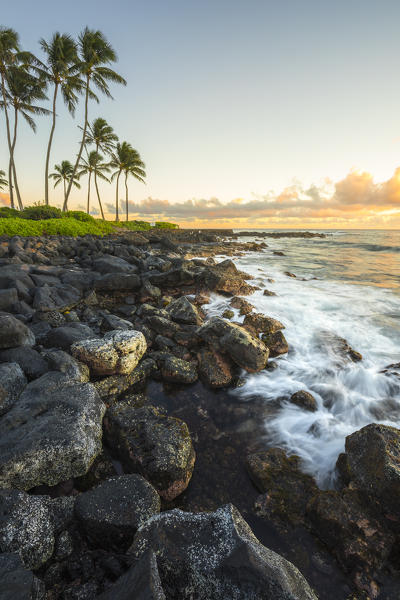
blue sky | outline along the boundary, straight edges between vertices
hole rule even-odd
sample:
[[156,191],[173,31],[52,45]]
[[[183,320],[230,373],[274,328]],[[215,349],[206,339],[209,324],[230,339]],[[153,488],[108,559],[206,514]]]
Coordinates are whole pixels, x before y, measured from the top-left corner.
[[[113,87],[114,102],[102,98],[100,106],[90,105],[90,117],[105,116],[120,137],[134,144],[147,164],[148,185],[132,184],[131,197],[138,202],[148,197],[174,203],[184,203],[191,199],[218,198],[222,204],[241,198],[245,202],[279,193],[294,183],[306,191],[312,183],[320,187],[327,177],[332,183],[344,179],[351,169],[368,172],[378,181],[388,180],[400,162],[400,38],[398,31],[400,4],[394,1],[326,0],[237,1],[233,0],[165,0],[97,2],[72,0],[63,5],[44,0],[3,3],[1,22],[18,30],[23,47],[39,54],[38,38],[48,38],[57,30],[77,35],[86,26],[103,30],[120,57],[115,67],[128,81],[128,87]],[[21,126],[16,155],[21,187],[27,203],[42,199],[45,150],[50,124],[49,119],[40,118],[36,135]],[[60,104],[51,164],[73,158],[79,136],[77,127],[81,122],[81,109],[73,120]],[[0,168],[7,169],[7,158],[3,119],[1,123]],[[114,201],[114,189],[106,185],[103,190],[105,201]],[[74,192],[74,204],[83,203],[83,194]],[[60,192],[56,191],[52,200],[61,202]]]

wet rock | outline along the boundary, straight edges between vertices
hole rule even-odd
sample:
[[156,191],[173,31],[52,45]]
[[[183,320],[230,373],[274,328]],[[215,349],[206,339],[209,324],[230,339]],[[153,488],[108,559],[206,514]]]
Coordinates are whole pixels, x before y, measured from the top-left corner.
[[246,315],[252,312],[255,308],[251,303],[244,299],[239,297],[233,297],[230,302],[230,305],[234,308],[239,309],[240,315]]
[[107,549],[126,547],[132,543],[134,535],[138,529],[142,525],[152,516],[160,512],[160,498],[153,486],[140,475],[134,473],[111,478],[91,490],[80,495],[75,502],[75,513],[89,539],[96,544]]
[[127,471],[141,474],[152,483],[162,497],[168,501],[172,500],[186,489],[192,475],[195,459],[195,454],[187,425],[179,419],[163,415],[155,407],[147,406],[136,408],[125,402],[119,402],[108,410],[104,421],[105,435],[108,445],[121,461]]
[[227,309],[223,312],[222,317],[226,319],[231,319],[233,318],[235,314],[233,310],[232,310]]
[[93,385],[86,383],[75,383],[61,373],[49,372],[27,386],[18,400],[0,420],[0,487],[11,487],[26,490],[42,484],[53,486],[72,477],[82,475],[86,472],[101,449],[102,429],[102,419],[105,409]]
[[168,356],[168,358],[164,361],[162,369],[162,376],[164,380],[169,382],[189,384],[195,382],[198,378],[197,370],[194,364],[192,363],[173,356]]
[[267,334],[262,334],[261,339],[269,349],[271,359],[284,354],[286,354],[289,350],[288,343],[282,331],[276,331],[275,333]]
[[67,284],[63,284],[58,286],[53,286],[45,285],[36,289],[33,302],[33,308],[42,311],[46,311],[59,310],[63,311],[68,310],[75,306],[81,300],[81,292],[72,286]]
[[0,416],[6,413],[12,407],[19,397],[27,384],[27,381],[23,372],[18,364],[14,363],[5,363],[0,365]]
[[345,446],[349,468],[352,480],[356,483],[357,487],[373,497],[378,498],[386,510],[400,517],[400,510],[398,500],[400,493],[400,430],[389,426],[371,423],[347,437]]
[[228,359],[212,349],[207,348],[203,348],[198,352],[199,370],[199,375],[202,381],[211,388],[221,388],[229,386],[233,379],[232,368],[232,364]]
[[285,271],[284,274],[289,277],[291,278],[295,278],[298,277],[294,274],[288,271]]
[[315,340],[317,347],[324,351],[335,360],[339,367],[341,363],[350,361],[357,362],[362,360],[362,355],[351,347],[345,339],[337,335],[333,331],[322,330],[315,336]]
[[289,401],[294,404],[305,410],[313,412],[317,410],[317,403],[315,399],[312,394],[304,390],[299,390],[301,391],[296,392],[290,397]]
[[34,576],[32,572],[25,568],[18,554],[14,553],[4,553],[0,555],[0,600],[45,600],[45,588],[44,583]]
[[247,295],[256,289],[247,283],[245,279],[250,279],[250,276],[239,271],[231,260],[227,259],[214,266],[208,265],[202,274],[200,278],[208,289],[230,295]]
[[29,569],[37,569],[51,557],[54,549],[54,525],[45,500],[41,497],[32,496],[16,490],[0,490],[0,547],[2,552],[14,552],[18,553],[25,567]]
[[166,310],[172,320],[178,323],[187,324],[199,325],[202,323],[202,319],[196,307],[190,302],[186,296],[181,296],[181,297],[171,301]]
[[278,295],[274,292],[270,290],[266,289],[264,289],[263,294],[263,296],[276,296]]
[[43,354],[51,371],[59,371],[65,375],[70,380],[81,383],[88,382],[90,374],[89,369],[84,363],[78,361],[67,353],[61,350],[48,350]]
[[230,597],[239,600],[254,598],[261,600],[317,600],[315,595],[299,571],[289,562],[260,543],[235,507],[227,505],[212,513],[189,513],[178,510],[169,511],[154,517],[139,530],[129,551],[135,558],[139,558],[151,549],[156,555],[161,582],[164,588],[168,590],[168,597],[189,600],[194,597],[199,600],[225,600]]
[[49,370],[47,363],[37,351],[28,346],[22,346],[20,347],[0,351],[0,362],[13,362],[18,364],[29,379],[34,379],[39,377]]
[[400,379],[400,362],[398,363],[391,364],[385,367],[381,372],[381,373],[392,376],[399,377]]
[[139,276],[135,274],[111,273],[102,276],[94,282],[94,289],[103,292],[126,291],[132,291],[140,289],[141,285],[141,280]]
[[251,313],[246,316],[243,323],[244,327],[257,335],[261,333],[266,334],[273,334],[282,329],[284,329],[284,325],[277,320],[273,318],[266,316],[261,313]]
[[0,349],[15,348],[21,346],[33,346],[35,343],[35,337],[31,330],[22,322],[11,315],[2,313],[0,316]]
[[94,270],[103,274],[130,273],[134,273],[137,271],[137,267],[129,263],[125,260],[115,256],[110,255],[97,258],[93,261],[93,266]]
[[351,478],[351,473],[347,455],[346,453],[340,453],[337,459],[335,469],[336,467],[336,472],[339,486],[342,487],[349,485]]
[[83,340],[93,339],[95,335],[93,331],[89,326],[79,323],[71,323],[71,325],[59,327],[49,330],[42,341],[43,345],[48,348],[58,348],[65,351],[69,351],[72,345]]
[[217,350],[229,355],[232,360],[239,366],[250,372],[255,372],[264,369],[268,361],[269,351],[262,341],[254,337],[248,332],[241,327],[233,323],[228,322],[219,317],[213,317],[198,329],[198,336]]
[[157,565],[157,561],[154,552],[150,551],[144,553],[140,560],[133,566],[109,589],[99,596],[99,600],[162,600],[167,600],[162,587]]
[[250,454],[247,458],[246,464],[249,475],[256,487],[265,494],[258,499],[256,505],[256,512],[260,516],[285,523],[289,522],[294,525],[304,522],[308,502],[318,489],[314,480],[311,476],[303,473],[300,468],[300,458],[296,456],[287,456],[284,451],[278,448],[272,448],[265,451]]

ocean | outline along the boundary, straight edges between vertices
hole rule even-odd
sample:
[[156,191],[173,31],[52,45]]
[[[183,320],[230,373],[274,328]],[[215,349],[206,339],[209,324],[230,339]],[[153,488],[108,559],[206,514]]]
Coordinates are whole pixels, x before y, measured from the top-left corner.
[[[389,365],[400,362],[400,231],[326,230],[327,238],[264,238],[269,247],[261,252],[251,252],[233,259],[237,267],[251,274],[254,278],[252,283],[262,288],[247,298],[259,312],[278,319],[285,325],[284,333],[290,349],[287,355],[274,359],[279,366],[275,370],[245,375],[244,385],[231,393],[250,402],[260,398],[276,407],[264,424],[266,446],[278,446],[301,457],[304,470],[314,476],[322,488],[333,487],[335,482],[335,464],[338,456],[344,449],[346,436],[372,422],[400,427],[400,376],[381,372]],[[342,361],[319,342],[326,331],[345,339],[363,358],[361,362]],[[288,398],[297,390],[307,390],[317,399],[317,412],[309,412],[289,403]],[[229,299],[214,295],[208,307],[209,316],[220,314],[229,306]],[[263,296],[264,288],[276,292],[277,296]],[[284,256],[273,255],[273,251],[282,251]],[[243,320],[235,310],[235,321]],[[287,276],[286,271],[296,274],[296,278]],[[245,237],[250,241],[259,239]]]

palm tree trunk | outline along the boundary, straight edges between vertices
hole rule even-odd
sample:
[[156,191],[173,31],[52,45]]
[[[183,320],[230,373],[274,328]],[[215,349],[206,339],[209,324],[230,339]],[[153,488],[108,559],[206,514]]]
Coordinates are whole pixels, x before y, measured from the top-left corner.
[[17,179],[15,163],[14,158],[14,153],[16,142],[17,133],[18,117],[18,111],[15,107],[14,112],[14,135],[12,143],[12,166],[14,183],[19,207],[19,210],[23,210],[23,206],[20,193]]
[[50,154],[53,137],[56,124],[56,101],[58,89],[58,83],[55,83],[54,93],[53,100],[53,117],[51,130],[48,145],[46,158],[45,171],[45,204],[48,205],[49,203],[49,183],[48,179],[49,165]]
[[[95,166],[94,173],[94,177],[95,187],[97,195],[99,205],[102,217],[102,220],[105,220],[101,201],[98,187],[97,178],[97,169]],[[98,152],[98,144],[96,144],[96,155]]]
[[119,182],[119,178],[122,170],[120,169],[117,177],[116,188],[116,220],[118,223],[119,219],[119,206],[118,196]]
[[5,85],[4,73],[2,71],[1,76],[2,94],[3,98],[6,121],[7,138],[10,156],[9,165],[9,186],[10,202],[11,208],[14,208],[14,198],[13,193],[12,178],[11,176],[12,172],[13,156],[11,140],[11,136],[9,118],[8,114],[6,94]]
[[85,110],[84,119],[84,125],[82,139],[76,162],[74,168],[68,187],[64,204],[63,211],[67,211],[67,204],[70,193],[72,187],[72,183],[74,179],[78,168],[86,138],[86,134],[88,122],[88,106],[89,88],[90,76],[88,73],[86,80]]
[[128,187],[127,183],[128,173],[127,171],[125,174],[125,182],[126,200],[126,221],[127,223],[129,219],[128,216]]
[[90,204],[90,199],[91,181],[91,172],[89,172],[88,184],[88,188],[87,205],[87,214],[89,214]]

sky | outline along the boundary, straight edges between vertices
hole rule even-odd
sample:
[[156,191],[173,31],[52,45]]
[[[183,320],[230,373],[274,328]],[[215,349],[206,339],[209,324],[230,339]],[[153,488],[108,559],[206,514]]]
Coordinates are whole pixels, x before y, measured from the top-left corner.
[[[56,30],[77,36],[85,26],[103,31],[120,57],[114,68],[127,79],[128,86],[112,86],[113,101],[102,97],[100,104],[90,103],[89,120],[102,116],[113,126],[120,139],[128,141],[139,151],[147,167],[146,186],[132,179],[129,192],[131,218],[172,220],[183,226],[221,227],[338,228],[400,228],[400,110],[400,35],[400,3],[396,0],[279,0],[159,0],[69,1],[67,7],[49,0],[21,1],[2,5],[1,24],[18,30],[22,47],[40,55],[39,38],[49,39]],[[51,119],[40,116],[36,135],[21,124],[16,147],[16,163],[24,204],[43,200],[45,155]],[[75,158],[84,109],[81,102],[74,120],[60,102],[57,108],[58,119],[50,165]],[[0,115],[0,169],[7,170],[8,160],[4,115]],[[115,206],[115,185],[101,184],[101,194],[110,219]],[[71,193],[70,208],[84,207],[88,182],[81,180],[82,189]],[[51,204],[62,204],[62,189],[51,191]],[[6,192],[0,198],[0,202],[7,203]],[[97,200],[92,198],[94,213]]]

